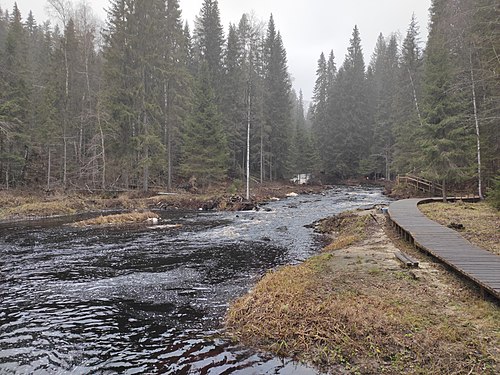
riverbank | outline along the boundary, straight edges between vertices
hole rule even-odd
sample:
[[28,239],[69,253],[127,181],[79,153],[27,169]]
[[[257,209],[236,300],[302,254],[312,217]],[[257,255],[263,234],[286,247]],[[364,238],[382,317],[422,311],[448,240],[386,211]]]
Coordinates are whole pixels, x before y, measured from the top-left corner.
[[327,186],[296,185],[281,183],[266,183],[252,187],[250,201],[248,202],[243,198],[244,192],[224,187],[216,187],[201,194],[190,193],[183,190],[167,193],[156,191],[145,193],[139,191],[94,193],[90,192],[51,192],[20,190],[0,191],[0,221],[30,219],[63,215],[69,215],[92,211],[124,211],[162,209],[225,210],[240,210],[246,208],[253,208],[270,200],[283,198],[290,194],[309,194],[318,193],[328,188]]
[[[324,221],[317,227],[331,236],[331,243],[324,252],[300,265],[283,267],[265,275],[252,291],[233,303],[225,319],[228,336],[247,345],[312,364],[318,368],[331,373],[392,374],[407,373],[411,374],[434,373],[497,374],[500,366],[500,310],[496,304],[483,300],[475,290],[432,259],[421,254],[395,237],[385,222],[385,217],[371,210]],[[418,269],[403,269],[393,254],[401,249],[420,261]]]

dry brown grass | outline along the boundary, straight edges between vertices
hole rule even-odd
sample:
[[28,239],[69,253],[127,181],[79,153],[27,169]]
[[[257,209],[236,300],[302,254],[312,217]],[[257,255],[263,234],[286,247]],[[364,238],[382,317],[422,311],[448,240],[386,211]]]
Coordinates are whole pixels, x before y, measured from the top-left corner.
[[366,237],[370,232],[370,223],[374,220],[373,217],[366,212],[363,214],[352,212],[346,212],[327,218],[318,222],[316,226],[316,231],[328,235],[333,241],[322,250],[327,251],[331,251],[340,249],[354,244],[366,238]]
[[[500,310],[496,304],[482,300],[474,290],[464,286],[463,282],[426,258],[419,255],[421,267],[411,271],[401,268],[394,258],[396,249],[383,230],[372,221],[369,225],[371,232],[362,242],[344,249],[323,253],[297,266],[287,266],[266,274],[249,294],[235,301],[227,314],[226,327],[230,336],[248,345],[307,362],[332,373],[388,374],[498,374],[500,357]],[[384,219],[377,215],[379,222]]]
[[129,193],[120,194],[113,198],[109,198],[103,197],[98,194],[92,195],[87,195],[58,193],[44,194],[40,192],[36,193],[17,191],[4,191],[0,193],[0,220],[21,219],[62,215],[67,215],[89,211],[113,209],[126,210],[147,208],[147,201],[143,198],[132,198]]
[[0,192],[0,220],[9,219],[41,217],[73,214],[86,208],[83,200],[75,196],[55,195],[51,196],[35,195],[20,193]]
[[471,203],[458,202],[454,203],[434,203],[419,205],[419,209],[428,217],[446,226],[452,223],[464,225],[464,229],[460,231],[461,235],[474,244],[475,244],[500,256],[500,212],[483,202],[479,203]]
[[108,215],[104,216],[102,215],[96,218],[80,221],[72,224],[72,226],[79,227],[91,226],[112,225],[130,224],[137,223],[142,223],[146,222],[150,219],[154,218],[158,219],[159,215],[149,211],[144,212],[136,212]]

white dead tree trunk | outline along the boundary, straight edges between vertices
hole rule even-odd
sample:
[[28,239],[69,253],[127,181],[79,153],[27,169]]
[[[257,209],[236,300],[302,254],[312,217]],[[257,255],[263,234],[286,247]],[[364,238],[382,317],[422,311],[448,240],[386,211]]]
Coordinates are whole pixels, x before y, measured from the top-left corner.
[[418,101],[416,90],[412,76],[409,68],[408,67],[408,72],[412,88],[414,99],[416,109],[420,125],[423,126],[423,123],[421,115],[419,106]]
[[246,200],[248,201],[250,198],[250,141],[251,119],[251,99],[250,80],[249,82],[248,88],[247,109],[247,134],[246,157]]
[[480,199],[484,199],[482,192],[482,184],[481,161],[481,151],[480,132],[478,115],[477,106],[475,84],[474,73],[472,59],[472,48],[469,55],[470,63],[471,84],[473,103],[474,115],[476,134],[477,155],[478,171],[478,191]]

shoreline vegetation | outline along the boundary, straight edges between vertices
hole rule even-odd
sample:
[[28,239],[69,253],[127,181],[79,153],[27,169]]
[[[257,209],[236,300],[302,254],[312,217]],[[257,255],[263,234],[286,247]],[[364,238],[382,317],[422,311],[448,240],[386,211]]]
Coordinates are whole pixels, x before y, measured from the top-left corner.
[[[232,339],[254,348],[307,363],[323,371],[331,373],[388,374],[497,374],[500,369],[500,310],[495,302],[483,299],[478,291],[433,259],[419,252],[398,238],[386,223],[384,216],[374,210],[345,213],[318,222],[315,229],[329,237],[330,242],[321,253],[298,265],[282,267],[267,273],[250,292],[233,302],[228,311],[225,322],[226,333]],[[420,267],[415,269],[402,268],[393,254],[400,249],[420,261]]]
[[[495,302],[484,300],[476,289],[431,258],[422,254],[398,238],[386,224],[384,215],[374,209],[343,213],[314,223],[315,231],[324,235],[328,243],[320,254],[298,265],[281,267],[264,275],[251,291],[232,303],[225,318],[225,332],[230,339],[254,348],[307,363],[325,372],[370,374],[375,373],[395,374],[404,373],[413,374],[432,373],[497,374],[500,369],[500,310]],[[125,211],[120,214],[105,214],[90,220],[74,223],[75,226],[114,225],[137,223],[151,223],[158,218],[154,209],[203,209],[236,210],[247,204],[236,191],[218,188],[201,194],[180,191],[168,194],[159,192],[147,194],[135,192],[96,194],[75,193],[34,194],[21,191],[0,191],[0,221],[29,219],[94,211]],[[433,203],[419,206],[425,214],[444,225],[459,224],[458,230],[470,241],[498,254],[500,214],[484,203],[458,203],[452,204]],[[274,183],[254,188],[251,203],[255,205],[291,194],[310,194],[323,192],[328,186],[302,186]],[[400,250],[419,260],[420,266],[416,269],[402,268],[393,254]],[[397,197],[407,194],[396,189],[393,193]],[[478,232],[475,237],[468,232]]]
[[87,212],[112,211],[124,211],[124,216],[133,211],[141,212],[158,209],[169,210],[185,209],[190,210],[210,210],[233,211],[251,209],[274,199],[281,199],[290,194],[308,194],[319,193],[330,187],[325,185],[299,185],[279,183],[267,183],[252,188],[252,194],[249,201],[244,200],[242,193],[235,189],[218,186],[199,194],[191,193],[183,190],[167,193],[160,191],[145,193],[138,191],[91,193],[82,191],[78,192],[54,192],[46,193],[42,191],[35,193],[31,191],[18,190],[0,191],[0,221],[6,221],[36,219],[55,216],[70,215]]

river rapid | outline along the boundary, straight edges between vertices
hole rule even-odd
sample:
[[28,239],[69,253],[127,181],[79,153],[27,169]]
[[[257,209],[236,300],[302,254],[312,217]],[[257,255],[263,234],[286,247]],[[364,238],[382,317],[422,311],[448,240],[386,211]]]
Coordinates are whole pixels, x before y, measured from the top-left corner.
[[269,203],[259,212],[226,212],[162,211],[159,225],[112,228],[73,228],[67,225],[74,217],[0,224],[0,374],[157,374],[317,374],[315,370],[286,359],[281,359],[233,344],[224,339],[221,323],[230,301],[244,294],[266,271],[281,265],[297,263],[317,253],[320,247],[319,239],[307,225],[317,220],[347,210],[389,203],[379,189],[362,187],[336,187],[322,194],[303,195]]

